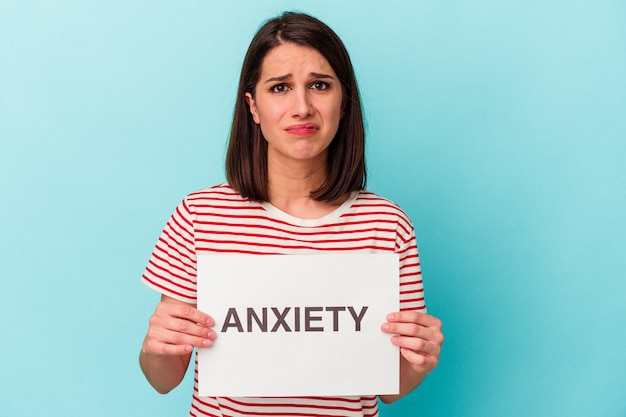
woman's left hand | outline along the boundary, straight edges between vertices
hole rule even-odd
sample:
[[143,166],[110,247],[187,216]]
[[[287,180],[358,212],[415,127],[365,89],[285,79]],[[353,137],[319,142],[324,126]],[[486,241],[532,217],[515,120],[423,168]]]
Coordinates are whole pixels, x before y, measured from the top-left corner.
[[384,333],[395,334],[391,338],[391,342],[400,348],[401,355],[403,356],[415,372],[424,376],[434,369],[437,365],[444,337],[442,331],[442,324],[440,320],[427,314],[410,311],[396,312],[387,315],[387,321],[380,327]]

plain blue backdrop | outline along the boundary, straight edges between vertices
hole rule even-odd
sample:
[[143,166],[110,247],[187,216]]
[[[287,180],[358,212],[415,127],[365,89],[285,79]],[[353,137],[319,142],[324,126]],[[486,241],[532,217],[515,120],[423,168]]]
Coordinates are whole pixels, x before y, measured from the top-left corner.
[[163,225],[178,202],[188,193],[224,180],[223,161],[241,61],[251,37],[264,20],[288,9],[308,12],[327,22],[344,40],[352,56],[362,92],[368,128],[369,189],[398,202],[413,219],[420,246],[429,310],[443,320],[446,337],[440,365],[419,389],[399,403],[381,408],[383,416],[626,417],[626,278],[626,4],[621,1],[356,1],[157,1],[1,0],[0,5],[0,311],[0,415],[4,417],[186,416],[191,393],[190,378],[168,396],[157,395],[143,378],[136,360],[157,295],[138,281]]

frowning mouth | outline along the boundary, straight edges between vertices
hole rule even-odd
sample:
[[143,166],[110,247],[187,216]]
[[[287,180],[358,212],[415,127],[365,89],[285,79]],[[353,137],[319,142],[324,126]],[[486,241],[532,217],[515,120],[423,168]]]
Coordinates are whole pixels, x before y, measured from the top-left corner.
[[285,129],[288,133],[298,135],[308,135],[316,132],[319,130],[319,126],[313,123],[306,123],[304,124],[297,124],[289,126]]

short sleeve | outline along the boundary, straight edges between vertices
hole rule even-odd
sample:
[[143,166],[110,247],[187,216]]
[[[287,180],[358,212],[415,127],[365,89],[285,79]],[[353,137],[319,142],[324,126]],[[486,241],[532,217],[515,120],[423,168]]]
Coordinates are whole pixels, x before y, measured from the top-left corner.
[[396,252],[399,256],[400,268],[400,311],[416,311],[426,313],[426,308],[420,262],[416,240],[412,225],[410,223],[399,229],[396,245]]
[[165,295],[187,303],[196,304],[196,255],[194,235],[194,215],[191,211],[186,199],[179,204],[170,218],[160,236],[146,268],[142,276],[142,281],[151,288]]

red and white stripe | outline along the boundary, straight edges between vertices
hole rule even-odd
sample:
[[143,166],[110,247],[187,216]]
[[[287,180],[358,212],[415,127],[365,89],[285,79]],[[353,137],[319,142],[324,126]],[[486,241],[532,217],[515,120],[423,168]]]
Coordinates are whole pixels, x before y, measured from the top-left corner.
[[[189,195],[175,210],[160,237],[142,278],[147,285],[166,295],[192,304],[196,304],[196,254],[201,253],[281,254],[313,254],[327,252],[356,253],[375,253],[394,252],[400,254],[400,309],[426,312],[419,259],[413,228],[408,216],[395,204],[368,191],[357,192],[345,203],[331,214],[320,219],[296,219],[267,204],[260,204],[243,198],[227,184],[221,184]],[[378,405],[376,396],[364,397],[215,398],[197,396],[197,377],[190,416],[378,416]]]

